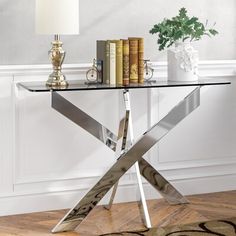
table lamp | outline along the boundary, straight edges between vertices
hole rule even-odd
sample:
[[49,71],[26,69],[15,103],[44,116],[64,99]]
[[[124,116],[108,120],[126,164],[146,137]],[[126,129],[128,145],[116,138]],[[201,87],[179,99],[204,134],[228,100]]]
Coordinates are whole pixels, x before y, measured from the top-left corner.
[[53,71],[50,75],[46,83],[47,86],[56,86],[62,87],[67,86],[67,82],[65,76],[61,71],[62,64],[64,60],[65,56],[65,52],[62,48],[63,43],[60,40],[60,35],[66,35],[79,34],[79,0],[36,0],[36,34],[43,34],[54,35],[54,40],[52,43],[52,47],[49,53],[49,57],[53,66]]

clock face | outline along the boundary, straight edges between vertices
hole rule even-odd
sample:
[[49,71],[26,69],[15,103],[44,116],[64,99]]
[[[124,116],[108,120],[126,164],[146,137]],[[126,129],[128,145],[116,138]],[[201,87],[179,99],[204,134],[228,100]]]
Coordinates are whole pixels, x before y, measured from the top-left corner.
[[98,72],[96,69],[92,68],[88,70],[86,74],[86,77],[89,82],[94,82],[98,81],[98,75],[99,77]]

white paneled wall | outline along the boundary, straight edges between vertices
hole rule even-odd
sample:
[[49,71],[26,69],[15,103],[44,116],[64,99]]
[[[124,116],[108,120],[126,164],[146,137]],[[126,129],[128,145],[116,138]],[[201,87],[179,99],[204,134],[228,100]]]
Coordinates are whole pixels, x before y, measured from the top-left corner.
[[[46,80],[47,67],[15,67],[1,67],[2,74],[0,80],[0,173],[0,215],[64,208],[72,206],[98,179],[109,167],[115,161],[113,152],[79,127],[65,118],[50,107],[50,93],[32,93],[16,86],[17,82],[39,80]],[[234,189],[236,188],[236,94],[236,81],[234,77],[229,77],[233,85],[202,88],[201,106],[172,131],[158,146],[154,147],[147,156],[160,172],[185,194],[220,191]],[[160,119],[189,92],[190,88],[170,88],[166,89],[131,91],[131,105],[133,110],[134,130],[136,138],[145,131],[147,127]],[[89,92],[63,92],[63,96],[97,119],[114,132],[117,133],[119,121],[123,111],[122,104],[118,91],[93,91]],[[136,180],[132,169],[121,181],[116,201],[136,200]],[[213,62],[201,63],[201,74],[214,74],[214,70],[221,75],[233,75],[236,63],[224,61],[220,63]],[[76,79],[78,74],[83,74],[87,65],[67,66],[68,79]],[[148,198],[158,197],[157,193],[145,182],[145,187]],[[164,63],[156,65],[156,73],[160,75],[166,72]]]
[[3,193],[11,193],[13,190],[13,141],[12,143],[13,137],[13,117],[12,90],[12,86],[13,76],[5,76],[0,79],[0,187],[1,191],[0,195]]

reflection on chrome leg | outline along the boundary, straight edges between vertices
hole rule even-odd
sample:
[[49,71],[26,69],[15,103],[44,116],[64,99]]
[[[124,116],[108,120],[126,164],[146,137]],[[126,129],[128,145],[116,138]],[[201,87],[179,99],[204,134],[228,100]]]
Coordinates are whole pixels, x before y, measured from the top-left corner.
[[188,200],[173,187],[168,181],[149,164],[146,160],[143,159],[139,161],[140,171],[143,177],[145,177],[148,182],[171,204],[181,204],[188,203]]

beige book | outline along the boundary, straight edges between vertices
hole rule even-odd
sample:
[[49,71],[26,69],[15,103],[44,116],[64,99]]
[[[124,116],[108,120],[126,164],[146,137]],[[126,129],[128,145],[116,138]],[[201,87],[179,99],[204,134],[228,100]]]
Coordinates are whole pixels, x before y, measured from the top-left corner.
[[116,44],[114,43],[110,43],[110,77],[109,75],[110,79],[110,84],[116,84]]
[[105,67],[105,81],[104,79],[103,83],[110,84],[110,43],[111,43],[108,39],[106,42],[106,53],[105,64],[104,69]]
[[123,83],[123,41],[121,40],[113,40],[112,43],[113,41],[116,45],[116,84],[122,85]]

